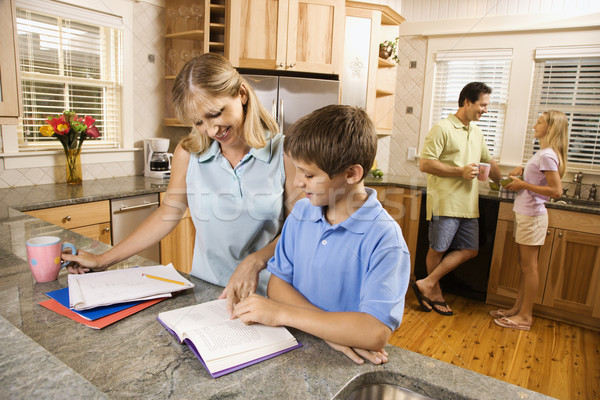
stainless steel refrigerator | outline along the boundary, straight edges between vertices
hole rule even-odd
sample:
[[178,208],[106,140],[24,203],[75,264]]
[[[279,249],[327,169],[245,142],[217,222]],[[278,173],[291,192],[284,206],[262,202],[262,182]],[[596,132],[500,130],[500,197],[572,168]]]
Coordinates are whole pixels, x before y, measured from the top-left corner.
[[285,133],[294,122],[313,111],[330,104],[339,104],[339,96],[340,84],[338,80],[319,79],[295,77],[263,75],[242,74],[256,92],[257,96],[264,107],[271,112],[279,124],[280,132]]

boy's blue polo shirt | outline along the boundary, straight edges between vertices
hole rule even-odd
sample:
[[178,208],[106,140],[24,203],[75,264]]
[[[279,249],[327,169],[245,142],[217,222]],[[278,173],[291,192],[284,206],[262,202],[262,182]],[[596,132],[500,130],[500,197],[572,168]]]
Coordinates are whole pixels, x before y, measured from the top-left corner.
[[369,197],[363,206],[342,223],[333,226],[327,222],[321,207],[312,206],[308,199],[299,200],[285,222],[274,256],[268,263],[267,270],[290,284],[313,304],[326,311],[356,311],[371,314],[394,331],[399,325],[403,317],[404,299],[408,284],[410,271],[410,256],[399,226],[381,205],[374,190],[366,188]]

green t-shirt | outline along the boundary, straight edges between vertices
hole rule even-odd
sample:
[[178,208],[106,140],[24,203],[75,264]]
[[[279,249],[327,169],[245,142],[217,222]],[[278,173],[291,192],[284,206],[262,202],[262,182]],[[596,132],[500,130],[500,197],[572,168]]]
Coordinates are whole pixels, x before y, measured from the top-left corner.
[[[420,157],[424,159],[438,160],[452,166],[463,167],[471,163],[489,162],[491,157],[484,139],[483,133],[477,125],[471,123],[467,128],[453,113],[445,119],[436,124],[427,134]],[[478,197],[478,179],[468,180],[458,177],[443,177],[427,174],[427,220],[431,219],[432,215],[466,218],[479,218]]]

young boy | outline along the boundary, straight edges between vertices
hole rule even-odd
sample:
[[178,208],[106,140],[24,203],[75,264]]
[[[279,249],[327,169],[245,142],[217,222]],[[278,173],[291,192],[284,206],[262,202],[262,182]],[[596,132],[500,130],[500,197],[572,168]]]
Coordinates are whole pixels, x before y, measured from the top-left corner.
[[301,119],[288,130],[284,143],[284,151],[291,159],[296,169],[295,186],[305,191],[306,198],[298,201],[286,221],[273,258],[269,262],[267,268],[271,275],[268,286],[268,299],[257,295],[252,295],[235,306],[234,314],[246,323],[256,322],[274,326],[283,325],[296,328],[321,338],[360,365],[366,359],[375,364],[387,363],[387,354],[383,349],[392,332],[399,326],[403,315],[404,301],[410,275],[410,257],[399,226],[382,207],[374,190],[364,187],[363,181],[374,161],[377,145],[376,131],[372,122],[364,111],[355,107],[334,105],[319,109]]

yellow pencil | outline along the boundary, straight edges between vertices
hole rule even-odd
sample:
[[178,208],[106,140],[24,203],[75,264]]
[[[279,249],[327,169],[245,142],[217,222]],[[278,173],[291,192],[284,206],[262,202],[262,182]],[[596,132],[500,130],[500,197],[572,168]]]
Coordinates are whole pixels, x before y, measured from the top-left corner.
[[169,279],[151,275],[147,274],[142,274],[142,276],[146,276],[146,277],[150,278],[167,282],[181,285],[185,285],[185,283]]

